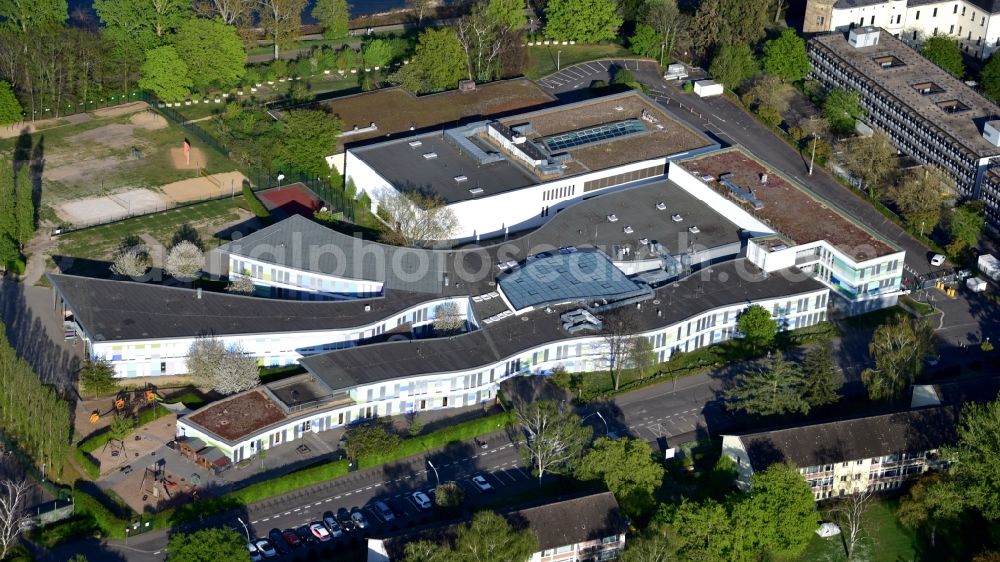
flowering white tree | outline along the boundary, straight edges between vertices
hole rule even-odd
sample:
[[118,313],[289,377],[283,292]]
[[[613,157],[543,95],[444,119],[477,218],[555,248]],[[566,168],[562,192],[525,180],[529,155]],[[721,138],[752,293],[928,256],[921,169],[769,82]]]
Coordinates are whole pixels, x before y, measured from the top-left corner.
[[118,276],[136,278],[144,276],[149,268],[150,262],[148,251],[144,246],[130,246],[121,249],[115,254],[110,268],[111,272]]
[[237,344],[227,349],[224,343],[213,337],[199,337],[192,345],[188,352],[187,364],[189,374],[198,380],[200,385],[209,387],[223,394],[232,394],[253,388],[260,384],[259,370],[256,360]]
[[443,304],[436,306],[434,312],[435,317],[433,323],[434,331],[440,335],[452,334],[461,331],[465,326],[466,319],[460,310],[458,304],[454,302],[448,302]]
[[6,479],[0,481],[0,559],[4,559],[9,552],[10,548],[15,545],[23,529],[22,522],[27,518],[25,512],[25,505],[31,485],[26,479]]
[[238,294],[249,295],[255,293],[256,287],[252,279],[244,276],[230,277],[230,282],[226,289],[229,292]]
[[204,256],[201,250],[194,244],[188,241],[182,241],[171,248],[167,256],[164,268],[168,274],[178,279],[185,280],[190,280],[197,276],[198,273],[204,265]]

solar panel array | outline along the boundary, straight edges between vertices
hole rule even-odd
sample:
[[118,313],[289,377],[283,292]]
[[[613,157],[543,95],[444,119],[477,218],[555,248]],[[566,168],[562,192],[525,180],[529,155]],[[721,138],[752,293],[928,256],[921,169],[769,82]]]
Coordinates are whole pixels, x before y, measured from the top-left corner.
[[631,280],[602,253],[593,251],[571,253],[543,254],[523,264],[518,268],[500,277],[498,285],[515,310],[543,304],[606,298],[626,298],[643,292],[642,288]]
[[620,121],[558,134],[546,137],[543,141],[550,151],[557,151],[592,143],[626,136],[646,131],[645,127],[639,119],[630,119],[628,120]]

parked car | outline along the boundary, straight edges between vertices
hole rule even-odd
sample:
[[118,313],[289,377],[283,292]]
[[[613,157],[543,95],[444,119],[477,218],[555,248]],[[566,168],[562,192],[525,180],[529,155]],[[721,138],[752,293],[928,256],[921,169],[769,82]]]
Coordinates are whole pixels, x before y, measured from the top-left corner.
[[398,500],[391,498],[387,498],[384,502],[386,503],[393,513],[396,519],[400,519],[406,517],[407,513],[402,505]]
[[379,515],[385,522],[389,522],[395,519],[395,516],[392,510],[385,502],[381,501],[376,501],[374,504],[374,508]]
[[270,531],[268,535],[269,541],[278,552],[283,555],[291,553],[291,550],[284,538],[283,532],[276,528]]
[[293,548],[298,548],[302,546],[301,542],[294,529],[287,529],[282,531],[281,535],[285,543],[287,543],[289,547]]
[[424,510],[428,510],[432,508],[432,502],[428,495],[421,491],[413,492],[411,496],[413,500],[420,508]]
[[361,529],[365,529],[369,527],[369,524],[367,519],[362,512],[358,507],[354,507],[351,511],[351,518],[357,528]]
[[299,538],[303,545],[317,542],[313,534],[308,525],[303,525],[295,529],[296,534]]
[[938,267],[944,264],[945,260],[945,256],[941,254],[934,254],[930,260],[930,265],[935,266],[933,267]]
[[473,483],[481,492],[486,493],[493,491],[492,485],[486,480],[484,476],[478,475],[471,479]]
[[267,559],[276,557],[279,554],[269,541],[265,539],[257,539],[254,544],[259,552]]
[[323,514],[323,521],[331,535],[335,538],[343,536],[344,532],[337,520],[332,511],[328,511]]
[[248,542],[247,545],[251,562],[261,562],[262,558],[263,558],[261,554],[257,548],[252,542]]
[[319,522],[314,522],[309,525],[309,528],[315,538],[320,542],[327,542],[331,540],[332,536],[323,523]]
[[355,526],[351,518],[350,512],[346,508],[342,507],[338,509],[336,516],[337,521],[338,521],[346,534],[354,530]]

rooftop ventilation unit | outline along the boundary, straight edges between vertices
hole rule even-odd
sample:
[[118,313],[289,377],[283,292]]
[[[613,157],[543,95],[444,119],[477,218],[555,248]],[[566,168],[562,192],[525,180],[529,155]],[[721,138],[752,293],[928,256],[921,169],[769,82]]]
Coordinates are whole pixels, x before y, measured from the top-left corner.
[[626,234],[632,234],[634,231],[632,227],[630,226],[626,226],[623,228],[623,232]]
[[367,305],[367,303],[364,307],[364,311],[367,312],[371,312],[371,305]]
[[437,158],[438,156],[436,152],[429,152],[423,154],[423,158],[427,160],[429,160]]
[[423,145],[422,141],[418,140],[413,140],[415,141],[411,141],[407,144],[412,148],[415,148],[419,147]]
[[684,220],[683,219],[682,215],[678,214],[674,214],[671,218],[673,222],[681,222]]
[[655,206],[657,210],[663,211],[666,210],[666,206],[664,202],[657,202]]
[[697,234],[700,233],[700,229],[696,226],[692,226],[688,228],[689,233],[693,234]]
[[609,222],[613,223],[618,221],[618,217],[614,214],[610,214],[606,216],[608,221]]
[[454,179],[457,183],[461,183],[467,181],[468,177],[464,175],[459,175],[454,177]]
[[474,195],[478,195],[484,192],[484,189],[480,187],[473,187],[475,188],[471,188],[468,190],[470,194]]
[[855,48],[860,48],[878,45],[880,36],[880,32],[879,28],[869,26],[853,28],[849,34],[849,44]]
[[745,189],[737,185],[731,181],[732,175],[728,173],[720,176],[719,179],[720,183],[728,189],[733,197],[740,199],[750,204],[756,210],[762,209],[764,205],[754,194],[751,190]]

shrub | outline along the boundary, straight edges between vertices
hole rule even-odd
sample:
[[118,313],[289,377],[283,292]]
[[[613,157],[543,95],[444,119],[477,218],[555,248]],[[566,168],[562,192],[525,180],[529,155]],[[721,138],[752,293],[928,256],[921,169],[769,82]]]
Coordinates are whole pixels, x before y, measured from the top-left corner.
[[760,107],[757,112],[757,114],[761,120],[763,122],[772,129],[778,127],[783,120],[781,115],[775,109],[768,107]]
[[265,219],[269,218],[270,214],[261,202],[248,184],[244,184],[242,192],[245,200],[249,208],[258,218]]
[[682,91],[687,93],[691,93],[694,91],[694,87],[693,82],[689,81],[683,83],[682,87]]

